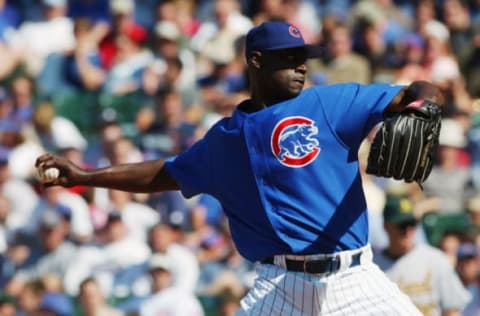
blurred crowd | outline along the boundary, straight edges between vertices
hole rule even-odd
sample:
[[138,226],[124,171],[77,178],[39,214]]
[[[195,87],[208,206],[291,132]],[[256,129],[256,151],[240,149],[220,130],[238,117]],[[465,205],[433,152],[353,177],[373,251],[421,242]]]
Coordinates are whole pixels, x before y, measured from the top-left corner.
[[[478,252],[480,241],[480,1],[476,0],[196,0],[0,0],[0,315],[160,315],[232,315],[255,278],[254,263],[243,260],[233,245],[220,203],[207,194],[186,200],[179,192],[140,194],[86,187],[41,187],[33,165],[37,156],[47,151],[61,154],[85,168],[170,157],[188,148],[222,117],[230,115],[238,102],[249,96],[243,48],[244,36],[251,27],[266,20],[285,20],[297,26],[308,42],[323,45],[323,57],[309,61],[308,86],[346,82],[406,84],[414,80],[429,80],[445,93],[440,143],[431,175],[421,188],[418,184],[377,178],[362,172],[370,219],[370,243],[383,262],[378,264],[414,299],[425,315],[438,315],[438,311],[455,311],[464,315],[480,315],[480,265]],[[397,279],[403,269],[411,272],[413,267],[401,263],[408,252],[428,247],[433,256],[414,255],[415,268],[425,262],[427,276],[409,286],[408,277]],[[358,154],[364,172],[371,138],[366,139]]]

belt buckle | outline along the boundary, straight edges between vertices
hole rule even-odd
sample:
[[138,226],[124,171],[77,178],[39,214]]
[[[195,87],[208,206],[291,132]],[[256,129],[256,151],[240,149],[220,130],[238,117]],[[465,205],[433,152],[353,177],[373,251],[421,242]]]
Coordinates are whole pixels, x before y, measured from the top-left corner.
[[304,261],[303,259],[303,273],[308,273],[307,270],[307,262],[309,261],[306,257]]
[[[325,274],[334,273],[338,271],[340,267],[340,265],[341,259],[339,255],[335,255],[335,256],[328,257],[323,259],[311,259],[309,260],[307,259],[303,261],[303,272],[305,273],[318,274]],[[324,261],[326,264],[326,268],[324,271],[320,272],[310,272],[307,268],[307,264],[313,261]]]
[[340,269],[341,261],[340,255],[336,255],[331,258],[330,271],[328,272],[334,273],[338,271]]

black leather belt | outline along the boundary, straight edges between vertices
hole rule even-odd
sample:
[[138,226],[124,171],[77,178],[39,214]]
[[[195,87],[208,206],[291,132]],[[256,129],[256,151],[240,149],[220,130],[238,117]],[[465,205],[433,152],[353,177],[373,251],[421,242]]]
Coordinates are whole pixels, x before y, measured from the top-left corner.
[[[340,256],[333,256],[320,259],[306,260],[299,260],[285,259],[285,266],[287,270],[297,272],[303,272],[311,274],[318,274],[333,273],[337,272],[340,268]],[[351,256],[351,263],[349,267],[360,265],[360,258],[362,253],[358,253]],[[268,257],[260,261],[261,263],[270,264],[274,264],[274,257]]]

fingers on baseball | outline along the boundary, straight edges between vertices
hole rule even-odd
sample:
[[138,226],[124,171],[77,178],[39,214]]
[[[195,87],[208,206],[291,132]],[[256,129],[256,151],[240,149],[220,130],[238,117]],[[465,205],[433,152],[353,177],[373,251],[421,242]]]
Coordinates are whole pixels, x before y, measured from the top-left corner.
[[56,161],[54,156],[50,154],[45,154],[38,158],[37,159],[35,164],[37,169],[37,174],[38,178],[44,186],[50,186],[59,184],[59,180],[61,177],[62,170]]

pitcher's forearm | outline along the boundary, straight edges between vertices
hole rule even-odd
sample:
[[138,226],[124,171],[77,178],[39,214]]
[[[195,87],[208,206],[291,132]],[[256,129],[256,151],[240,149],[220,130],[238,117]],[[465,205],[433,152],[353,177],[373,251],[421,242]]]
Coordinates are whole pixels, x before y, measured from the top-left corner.
[[400,112],[410,103],[418,100],[423,99],[430,101],[440,106],[442,106],[445,101],[443,94],[439,88],[429,82],[425,81],[414,81],[407,87],[401,91],[398,94],[387,108],[389,112]]
[[138,163],[126,164],[117,165],[98,169],[88,170],[84,170],[79,180],[79,184],[120,190],[134,192],[145,192],[143,193],[171,190],[179,190],[176,183],[165,170],[163,160],[155,160]]

